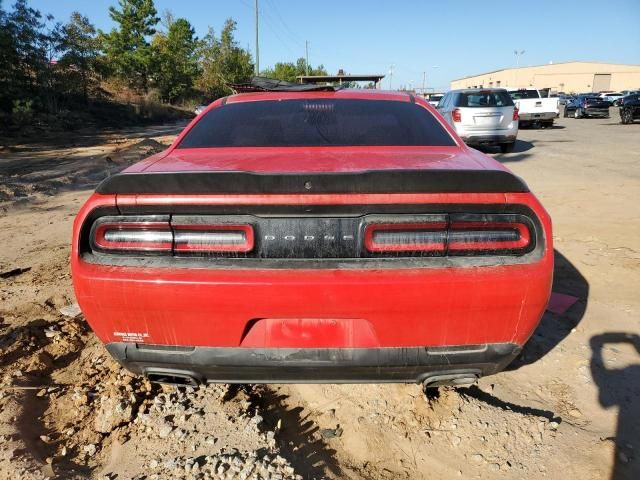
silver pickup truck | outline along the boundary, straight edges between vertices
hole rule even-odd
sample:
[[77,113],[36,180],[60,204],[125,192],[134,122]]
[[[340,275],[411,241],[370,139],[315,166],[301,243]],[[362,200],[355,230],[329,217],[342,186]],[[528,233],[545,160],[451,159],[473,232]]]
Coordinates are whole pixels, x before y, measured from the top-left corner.
[[559,98],[543,98],[540,92],[535,89],[508,89],[510,95],[519,111],[520,127],[534,125],[551,127],[555,118],[559,115]]

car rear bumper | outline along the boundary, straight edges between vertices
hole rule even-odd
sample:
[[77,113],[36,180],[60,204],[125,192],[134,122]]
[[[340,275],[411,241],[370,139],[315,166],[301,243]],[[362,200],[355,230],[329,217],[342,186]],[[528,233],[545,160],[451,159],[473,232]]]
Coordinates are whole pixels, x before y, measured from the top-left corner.
[[513,133],[505,134],[478,134],[468,133],[461,137],[467,145],[496,145],[506,143],[512,143],[516,141],[517,134]]
[[140,345],[119,342],[107,344],[106,348],[117,361],[132,372],[145,375],[156,382],[196,384],[203,383],[344,383],[391,382],[403,383],[452,384],[470,381],[480,376],[493,374],[505,368],[522,350],[518,345],[510,343],[433,347],[388,348],[262,348],[173,347],[161,345]]
[[609,116],[609,109],[607,108],[588,108],[582,110],[583,114],[588,116],[599,117],[605,117]]
[[553,120],[558,116],[558,112],[552,112],[527,113],[520,112],[519,114],[520,118],[520,122],[538,121]]

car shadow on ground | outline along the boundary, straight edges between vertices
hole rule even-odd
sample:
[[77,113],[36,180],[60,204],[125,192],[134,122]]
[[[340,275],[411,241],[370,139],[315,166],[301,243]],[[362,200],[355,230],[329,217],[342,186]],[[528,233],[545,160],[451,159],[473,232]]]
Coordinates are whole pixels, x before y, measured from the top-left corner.
[[563,125],[559,125],[555,123],[551,126],[544,127],[528,126],[524,127],[520,126],[519,129],[522,130],[557,130],[564,129],[567,127]]
[[323,478],[327,470],[336,478],[342,478],[342,472],[336,458],[337,452],[328,446],[323,439],[319,428],[304,411],[302,407],[290,407],[286,402],[288,396],[278,392],[270,387],[260,388],[259,395],[255,396],[254,401],[260,404],[264,412],[264,421],[270,430],[278,430],[276,438],[281,449],[281,453],[304,478]]
[[[607,332],[591,337],[590,344],[592,352],[591,363],[591,374],[599,392],[598,397],[601,406],[605,408],[618,407],[618,419],[615,437],[606,439],[615,442],[614,465],[610,480],[634,480],[640,478],[640,454],[638,450],[640,446],[640,336],[637,332],[632,334],[623,332]],[[624,344],[630,344],[638,355],[632,364],[619,368],[612,367],[620,353],[619,347]]]
[[525,346],[521,354],[506,370],[514,370],[538,361],[556,347],[581,321],[587,308],[589,293],[589,284],[586,279],[570,261],[558,251],[554,249],[554,275],[552,291],[561,294],[575,296],[578,300],[566,312],[560,315],[545,311],[542,319],[534,333]]
[[473,147],[482,152],[483,153],[493,155],[496,160],[502,163],[513,162],[518,162],[526,159],[532,155],[527,152],[535,147],[534,143],[518,139],[515,143],[513,151],[508,154],[502,154],[497,146],[481,146]]

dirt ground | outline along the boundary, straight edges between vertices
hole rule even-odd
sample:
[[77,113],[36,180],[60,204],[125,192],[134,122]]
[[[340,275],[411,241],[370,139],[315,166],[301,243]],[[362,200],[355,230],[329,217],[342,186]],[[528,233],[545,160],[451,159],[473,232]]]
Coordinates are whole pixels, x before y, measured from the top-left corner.
[[477,386],[455,389],[444,388],[426,396],[418,385],[337,385],[215,386],[181,389],[153,385],[120,369],[111,359],[75,310],[68,265],[70,233],[74,214],[103,176],[163,148],[181,130],[179,125],[108,132],[81,132],[73,136],[23,145],[0,145],[0,478],[263,478],[438,479],[461,478],[640,479],[640,158],[640,124],[620,126],[616,112],[611,119],[559,119],[553,129],[521,130],[515,153],[503,155],[488,151],[525,179],[553,217],[556,260],[554,291],[579,298],[563,315],[548,312],[520,358],[506,372],[482,379]]

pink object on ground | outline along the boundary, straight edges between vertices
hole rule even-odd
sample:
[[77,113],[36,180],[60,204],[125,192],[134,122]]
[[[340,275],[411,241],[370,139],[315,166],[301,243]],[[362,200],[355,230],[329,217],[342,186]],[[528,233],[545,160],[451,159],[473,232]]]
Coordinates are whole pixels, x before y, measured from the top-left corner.
[[546,309],[552,313],[560,315],[565,313],[569,308],[579,300],[579,298],[574,296],[560,293],[552,292],[548,305]]

